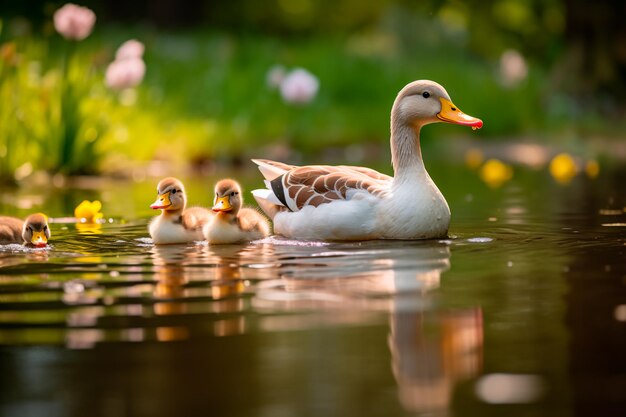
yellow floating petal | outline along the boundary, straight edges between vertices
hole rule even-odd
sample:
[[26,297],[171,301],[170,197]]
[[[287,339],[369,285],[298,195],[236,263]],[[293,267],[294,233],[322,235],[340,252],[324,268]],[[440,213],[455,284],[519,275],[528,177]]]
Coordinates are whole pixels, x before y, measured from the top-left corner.
[[96,200],[92,202],[85,200],[76,207],[74,212],[74,216],[79,219],[84,219],[84,222],[90,223],[94,223],[103,217],[103,213],[100,212],[102,205],[100,201]]
[[511,179],[513,175],[513,171],[512,167],[496,159],[489,159],[482,167],[479,174],[482,180],[490,186],[494,188],[498,188],[506,182]]
[[550,163],[549,169],[551,174],[556,181],[562,184],[566,184],[570,182],[573,177],[577,174],[578,169],[574,160],[569,154],[565,153],[561,153],[554,157]]

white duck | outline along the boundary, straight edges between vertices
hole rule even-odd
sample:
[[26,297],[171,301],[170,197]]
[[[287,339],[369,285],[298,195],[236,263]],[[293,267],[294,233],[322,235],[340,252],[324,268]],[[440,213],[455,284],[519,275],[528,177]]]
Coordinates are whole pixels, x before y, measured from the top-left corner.
[[172,177],[168,177],[160,181],[157,187],[157,199],[150,207],[155,210],[159,209],[163,212],[151,221],[148,228],[152,239],[155,244],[166,244],[187,243],[204,239],[203,232],[203,228],[208,222],[212,215],[207,209],[200,207],[191,207],[186,209],[187,200],[183,184],[180,180]]
[[391,143],[392,163],[395,175],[391,177],[368,168],[348,166],[325,166],[321,165],[297,167],[267,160],[254,160],[264,177],[267,189],[259,189],[252,192],[260,207],[274,221],[274,232],[290,238],[332,240],[399,239],[426,239],[446,236],[450,220],[450,212],[447,202],[430,177],[422,160],[419,137],[420,130],[424,125],[437,122],[445,122],[481,128],[483,124],[481,120],[462,113],[452,102],[446,90],[440,84],[426,80],[419,80],[409,84],[400,91],[393,105],[391,113]]
[[21,243],[28,246],[45,247],[51,235],[47,222],[48,218],[45,214],[39,213],[29,215],[24,221],[17,218],[5,216],[0,216],[0,244]]
[[243,242],[260,239],[269,235],[270,228],[267,219],[261,214],[255,210],[250,208],[242,208],[243,198],[240,185],[235,181],[231,179],[219,180],[215,187],[215,204],[212,210],[217,213],[208,223],[204,229],[204,236],[210,244],[225,244]]

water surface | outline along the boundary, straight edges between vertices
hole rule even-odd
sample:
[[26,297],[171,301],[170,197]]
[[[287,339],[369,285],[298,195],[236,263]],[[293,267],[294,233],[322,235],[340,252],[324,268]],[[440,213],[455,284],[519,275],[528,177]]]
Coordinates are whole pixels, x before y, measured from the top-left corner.
[[[25,250],[18,246],[0,247],[0,414],[8,416],[162,416],[183,415],[251,416],[491,416],[554,416],[621,415],[626,407],[626,228],[624,171],[604,172],[596,181],[580,177],[563,186],[543,173],[524,170],[501,188],[491,189],[462,169],[434,171],[433,175],[451,204],[453,216],[449,239],[420,242],[386,242],[341,243],[301,242],[274,237],[244,245],[209,246],[204,243],[156,247],[147,238],[146,226],[155,183],[107,184],[94,190],[72,189],[35,198],[37,190],[3,193],[4,211],[20,215],[43,206],[53,217],[67,215],[82,198],[101,198],[110,223],[95,226],[53,223],[51,247],[43,250]],[[193,203],[208,200],[211,181],[194,180],[187,186]]]

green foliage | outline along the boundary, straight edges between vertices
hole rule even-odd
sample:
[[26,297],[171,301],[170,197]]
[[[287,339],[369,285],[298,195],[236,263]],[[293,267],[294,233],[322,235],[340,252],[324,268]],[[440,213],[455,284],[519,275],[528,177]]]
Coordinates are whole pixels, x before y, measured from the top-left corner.
[[[457,2],[428,2],[422,7],[405,8],[390,4],[367,13],[369,21],[380,15],[380,23],[346,33],[317,34],[313,36],[293,37],[198,30],[172,33],[143,27],[99,27],[90,37],[76,45],[49,34],[16,36],[1,34],[0,83],[0,175],[6,178],[19,178],[34,170],[75,174],[122,170],[157,159],[172,164],[184,164],[191,160],[234,159],[251,156],[266,156],[267,146],[280,145],[306,154],[319,152],[327,148],[366,143],[387,144],[389,132],[389,112],[396,93],[407,83],[416,79],[432,79],[444,85],[454,101],[462,110],[486,121],[480,138],[508,137],[551,129],[570,122],[568,110],[546,109],[546,70],[527,59],[528,76],[513,85],[503,82],[500,72],[499,53],[513,43],[494,36],[494,28],[480,25],[480,15],[508,15],[502,23],[513,40],[532,16],[528,2],[505,0],[486,5]],[[113,59],[113,51],[125,40],[134,37],[145,43],[147,72],[142,86],[114,94],[105,87],[103,77],[107,63]],[[287,68],[304,67],[320,79],[320,91],[308,105],[289,105],[266,83],[267,71],[277,64]],[[441,126],[428,128],[428,138],[472,133],[459,127]],[[552,14],[559,14],[552,1]],[[475,47],[482,35],[484,43]],[[481,13],[469,14],[476,7]]]
[[[0,96],[4,105],[0,108],[0,175],[6,180],[40,169],[71,174],[96,172],[96,165],[101,155],[96,147],[106,125],[102,117],[103,112],[110,101],[102,87],[102,78],[93,71],[90,55],[82,51],[73,51],[76,45],[66,45],[59,53],[55,53],[46,40],[26,38],[7,42],[2,45],[3,58],[0,64]],[[91,111],[97,107],[99,112]]]

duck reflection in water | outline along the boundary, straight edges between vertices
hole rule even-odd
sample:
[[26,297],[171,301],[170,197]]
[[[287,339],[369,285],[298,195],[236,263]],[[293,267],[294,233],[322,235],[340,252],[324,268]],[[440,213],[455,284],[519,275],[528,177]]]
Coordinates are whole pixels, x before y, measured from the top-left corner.
[[449,409],[455,385],[461,381],[475,376],[480,372],[482,365],[482,317],[480,308],[474,308],[450,312],[395,311],[391,315],[389,341],[389,346],[392,356],[392,370],[398,385],[399,399],[404,408],[413,412],[443,412]]
[[[195,258],[195,252],[181,252],[180,248],[168,246],[159,246],[155,245],[152,250],[152,255],[154,262],[156,284],[154,289],[153,296],[156,301],[153,308],[155,316],[181,315],[187,313],[187,304],[184,300],[186,295],[185,286],[188,281],[188,263]],[[181,326],[157,326],[156,335],[158,341],[186,340],[189,336],[188,328]]]
[[[216,336],[224,336],[242,334],[246,332],[245,301],[243,297],[248,280],[262,279],[263,273],[268,274],[265,269],[261,275],[254,269],[245,266],[250,263],[262,263],[268,252],[266,245],[223,245],[214,247],[195,245],[182,250],[175,246],[154,245],[152,252],[156,284],[153,293],[155,301],[154,312],[156,316],[178,315],[208,313],[213,320],[203,322],[201,332],[206,332],[206,325],[212,326],[212,334]],[[190,338],[191,329],[184,327],[158,326],[157,331],[157,340],[162,341],[182,340]],[[207,274],[207,265],[212,266]]]
[[[450,268],[450,252],[447,244],[410,244],[391,258],[388,251],[366,247],[324,251],[314,254],[315,260],[303,259],[281,269],[284,273],[281,280],[260,288],[254,300],[256,309],[313,310],[325,312],[312,321],[310,315],[300,318],[296,325],[291,319],[269,318],[265,320],[264,329],[285,330],[299,328],[308,325],[316,326],[331,320],[333,325],[367,323],[372,319],[371,315],[386,311],[389,315],[388,345],[391,353],[391,369],[398,386],[398,395],[401,405],[409,411],[446,414],[450,406],[455,385],[459,382],[477,375],[482,368],[482,345],[483,333],[481,308],[471,308],[449,311],[438,309],[431,291],[439,288],[441,274]],[[289,248],[279,249],[284,251],[283,258],[290,259]],[[381,257],[373,256],[372,250],[380,250]]]

